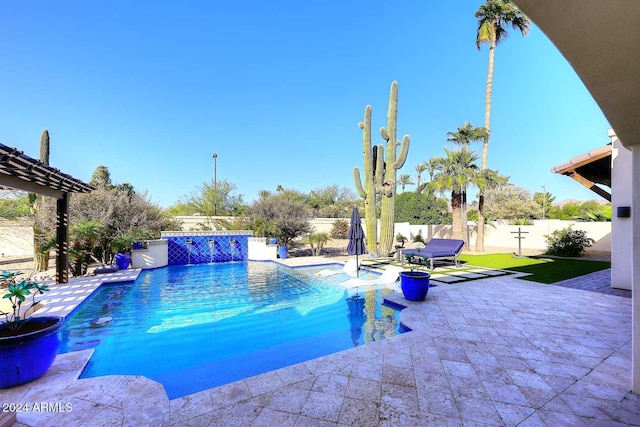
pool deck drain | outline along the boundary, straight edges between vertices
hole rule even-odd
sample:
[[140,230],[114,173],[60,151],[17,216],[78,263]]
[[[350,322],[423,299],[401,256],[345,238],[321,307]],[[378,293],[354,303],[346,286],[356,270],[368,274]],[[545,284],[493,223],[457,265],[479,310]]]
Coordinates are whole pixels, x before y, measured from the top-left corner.
[[[401,312],[401,321],[414,331],[316,359],[169,401],[160,385],[144,377],[116,376],[76,379],[92,353],[86,350],[57,356],[53,367],[44,377],[26,385],[0,391],[0,403],[71,402],[72,412],[20,412],[16,426],[64,425],[68,427],[90,425],[255,426],[270,425],[296,426],[489,425],[501,426],[566,425],[640,425],[640,396],[629,392],[631,372],[631,299],[519,280],[512,275],[480,279],[431,288],[425,302],[411,302],[396,294],[389,297],[394,303],[408,307]],[[78,292],[87,293],[80,285]]]

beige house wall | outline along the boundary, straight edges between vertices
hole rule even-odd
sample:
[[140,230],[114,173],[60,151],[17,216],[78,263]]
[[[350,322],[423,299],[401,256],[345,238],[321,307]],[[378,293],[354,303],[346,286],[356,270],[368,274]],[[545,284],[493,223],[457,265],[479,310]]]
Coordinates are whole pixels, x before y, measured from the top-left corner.
[[623,147],[614,132],[610,130],[609,135],[612,139],[613,148],[612,155],[611,188],[612,202],[612,222],[613,226],[611,256],[612,261],[611,278],[612,287],[617,288],[631,290],[632,278],[632,244],[633,228],[631,218],[617,217],[618,207],[630,207],[632,203],[632,182],[631,178],[632,166],[632,158],[631,151]]

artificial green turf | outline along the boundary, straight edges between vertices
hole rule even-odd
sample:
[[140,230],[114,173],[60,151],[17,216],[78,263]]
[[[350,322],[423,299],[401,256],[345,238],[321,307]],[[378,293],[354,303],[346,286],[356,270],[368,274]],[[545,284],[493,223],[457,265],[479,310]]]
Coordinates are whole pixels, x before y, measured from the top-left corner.
[[611,262],[599,261],[594,261],[546,257],[542,256],[520,257],[510,254],[465,255],[460,255],[460,260],[466,264],[497,269],[503,269],[518,272],[528,273],[532,274],[521,278],[524,280],[528,280],[547,284],[576,277],[611,267]]

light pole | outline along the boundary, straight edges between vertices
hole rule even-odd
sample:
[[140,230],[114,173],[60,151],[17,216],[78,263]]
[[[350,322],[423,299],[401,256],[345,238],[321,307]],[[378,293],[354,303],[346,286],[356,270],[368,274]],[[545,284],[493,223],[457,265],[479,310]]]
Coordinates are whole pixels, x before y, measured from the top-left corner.
[[542,217],[543,221],[545,219],[546,205],[546,186],[544,185],[542,186],[543,192],[543,208]]
[[214,193],[213,197],[214,207],[214,216],[218,215],[217,214],[217,157],[217,153],[213,153],[214,167]]

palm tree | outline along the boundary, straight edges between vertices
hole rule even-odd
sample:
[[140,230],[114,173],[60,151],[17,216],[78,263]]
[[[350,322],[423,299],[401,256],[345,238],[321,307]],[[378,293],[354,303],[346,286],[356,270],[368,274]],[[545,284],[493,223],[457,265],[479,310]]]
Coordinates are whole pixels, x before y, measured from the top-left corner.
[[417,165],[416,164],[415,169],[417,173],[416,190],[416,192],[420,192],[420,183],[422,175],[422,174],[427,168],[426,164],[422,162],[422,164]]
[[104,226],[101,222],[93,220],[84,220],[76,222],[70,226],[70,233],[71,241],[69,249],[72,267],[74,276],[78,276],[86,273],[88,264],[94,259],[93,252],[96,246],[97,241],[104,230]]
[[403,174],[401,175],[400,175],[398,183],[401,187],[403,193],[405,190],[405,186],[408,185],[413,185],[415,184],[412,180],[411,176],[408,174]]
[[457,128],[457,131],[451,132],[447,132],[447,141],[452,142],[455,144],[460,145],[462,150],[466,150],[468,144],[472,142],[483,140],[489,136],[486,128],[482,127],[474,127],[470,122],[465,122],[463,126]]
[[451,202],[453,225],[453,238],[464,240],[468,248],[468,237],[464,232],[462,212],[463,210],[463,192],[469,185],[474,184],[480,187],[484,187],[484,179],[478,174],[479,170],[476,163],[478,156],[471,150],[456,150],[450,151],[445,148],[446,157],[435,158],[436,172],[430,184],[434,190],[445,191],[451,191]]
[[437,162],[438,157],[433,157],[423,163],[429,175],[430,181],[432,181],[438,165],[438,160]]
[[[457,130],[453,132],[447,132],[447,141],[452,142],[457,145],[460,145],[462,151],[466,151],[468,143],[482,140],[488,136],[488,131],[483,127],[475,127],[469,122],[465,122],[463,126],[457,128]],[[464,235],[468,238],[467,205],[467,192],[465,187],[462,193],[462,203],[461,220]]]
[[[489,44],[489,59],[485,101],[485,120],[484,127],[488,133],[484,138],[482,153],[481,170],[486,169],[489,138],[491,105],[494,63],[495,47],[508,36],[507,27],[509,26],[520,31],[523,36],[528,33],[530,21],[519,9],[508,0],[487,0],[485,4],[481,5],[475,15],[478,20],[476,43],[478,50],[484,42]],[[478,233],[476,243],[476,251],[484,251],[483,241],[484,237],[484,195],[480,192],[478,219]]]

